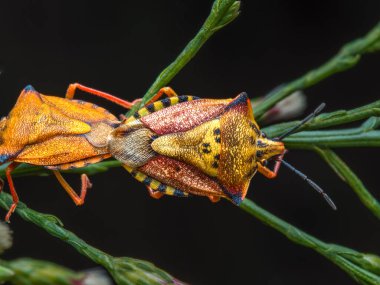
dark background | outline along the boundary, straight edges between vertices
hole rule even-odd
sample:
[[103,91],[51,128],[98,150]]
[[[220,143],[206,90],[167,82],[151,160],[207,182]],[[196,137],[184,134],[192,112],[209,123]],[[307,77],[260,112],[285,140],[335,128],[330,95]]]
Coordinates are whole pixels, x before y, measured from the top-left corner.
[[[195,284],[355,284],[348,276],[334,265],[312,251],[293,244],[277,232],[262,224],[227,201],[213,204],[206,198],[196,197],[185,199],[165,197],[160,200],[151,199],[142,184],[138,184],[123,168],[91,177],[94,184],[83,207],[77,208],[53,177],[29,177],[14,179],[21,199],[34,209],[59,216],[68,228],[93,245],[113,255],[134,257],[151,261],[180,279]],[[74,5],[64,1],[1,1],[0,16],[0,62],[3,72],[0,78],[0,114],[7,115],[23,87],[30,83],[43,94],[63,96],[69,83],[78,82],[129,99],[141,97],[162,69],[171,62],[198,30],[209,12],[212,1],[86,1],[76,1]],[[209,40],[199,53],[170,84],[179,93],[192,94],[202,97],[229,98],[244,90],[252,97],[261,96],[279,84],[290,81],[322,63],[335,54],[342,44],[363,35],[380,20],[380,1],[328,1],[328,5],[317,1],[268,1],[243,1],[240,17]],[[300,151],[291,151],[286,158],[329,191],[340,211],[334,212],[307,186],[284,168],[273,182],[257,174],[252,181],[248,196],[270,211],[325,241],[337,243],[363,251],[380,253],[380,228],[378,220],[361,204],[353,193],[316,154]],[[380,98],[379,55],[367,55],[356,68],[334,76],[307,90],[310,111],[322,101],[327,103],[327,111],[356,107]],[[14,234],[14,247],[5,254],[6,259],[25,256],[54,261],[78,270],[93,267],[94,264],[67,245],[14,215],[11,224]],[[380,197],[377,176],[379,149],[341,149],[337,151],[362,179],[375,196]],[[79,98],[95,102],[117,113],[124,111],[104,101],[80,93]],[[72,184],[79,187],[79,176],[67,175]]]

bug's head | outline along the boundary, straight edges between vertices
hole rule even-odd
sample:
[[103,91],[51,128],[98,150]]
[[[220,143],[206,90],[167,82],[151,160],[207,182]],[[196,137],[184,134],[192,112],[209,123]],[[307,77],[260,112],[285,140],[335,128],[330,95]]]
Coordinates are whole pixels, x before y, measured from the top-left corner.
[[265,164],[267,160],[271,159],[273,157],[280,155],[285,152],[285,147],[283,142],[282,141],[274,140],[267,138],[264,132],[261,132],[256,142],[256,157],[257,161],[263,164]]

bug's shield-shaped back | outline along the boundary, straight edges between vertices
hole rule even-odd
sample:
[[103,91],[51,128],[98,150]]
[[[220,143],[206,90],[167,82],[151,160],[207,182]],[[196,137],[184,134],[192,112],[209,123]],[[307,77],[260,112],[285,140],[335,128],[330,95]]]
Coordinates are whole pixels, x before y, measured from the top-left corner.
[[[258,131],[258,127],[254,121],[250,103],[246,94],[242,93],[233,100],[225,100],[223,109],[218,115],[208,117],[208,120],[186,131],[162,135],[152,142],[152,148],[156,153],[184,162],[189,165],[198,172],[206,175],[219,184],[218,188],[219,196],[231,199],[235,204],[239,204],[245,196],[249,185],[249,182],[256,170],[255,149],[255,140]],[[205,191],[199,191],[198,195],[211,196]],[[192,185],[194,180],[188,179],[188,190]],[[192,113],[188,112],[189,120],[192,120]],[[202,100],[198,100],[197,104],[203,104]],[[210,100],[210,106],[213,100]],[[171,180],[173,183],[173,176]]]
[[46,166],[59,165],[78,161],[107,154],[107,135],[113,128],[113,122],[118,120],[114,116],[104,109],[93,104],[81,101],[73,100],[40,94],[29,85],[21,93],[14,107],[6,118],[1,121],[0,126],[0,163],[11,160]]

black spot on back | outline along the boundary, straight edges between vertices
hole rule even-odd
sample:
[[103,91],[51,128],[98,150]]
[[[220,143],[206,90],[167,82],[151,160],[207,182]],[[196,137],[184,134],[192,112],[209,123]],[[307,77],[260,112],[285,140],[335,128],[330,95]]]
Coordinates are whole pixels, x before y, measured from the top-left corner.
[[260,147],[262,147],[263,148],[267,146],[267,144],[262,142],[263,141],[259,140],[257,142],[257,146]]
[[218,168],[218,166],[219,166],[217,161],[214,161],[212,164],[213,169],[214,168]]
[[209,143],[203,143],[202,146],[202,152],[205,153],[209,153],[211,152],[210,145]]
[[258,150],[256,153],[256,157],[258,158],[262,157],[264,153],[263,152],[263,151]]
[[217,129],[214,129],[214,135],[220,135],[221,133],[220,129],[219,128],[215,128]]

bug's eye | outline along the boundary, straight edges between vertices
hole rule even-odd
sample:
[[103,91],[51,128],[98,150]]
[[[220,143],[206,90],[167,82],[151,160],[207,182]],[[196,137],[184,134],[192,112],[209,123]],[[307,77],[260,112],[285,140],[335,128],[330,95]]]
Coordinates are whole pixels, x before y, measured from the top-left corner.
[[264,160],[261,162],[264,167],[266,167],[268,165],[268,161],[266,160]]
[[267,135],[263,132],[261,132],[262,139],[263,138],[267,138]]

